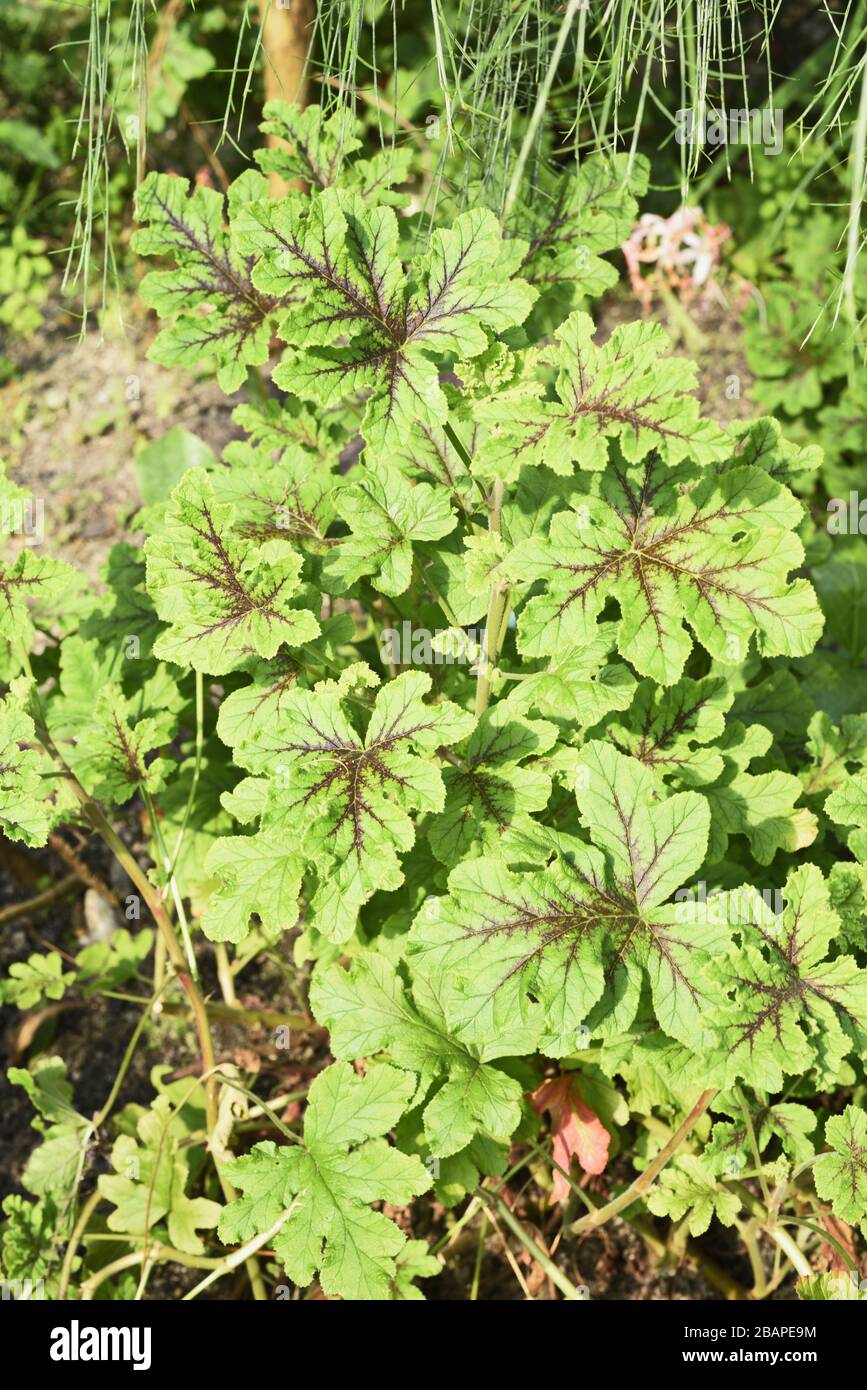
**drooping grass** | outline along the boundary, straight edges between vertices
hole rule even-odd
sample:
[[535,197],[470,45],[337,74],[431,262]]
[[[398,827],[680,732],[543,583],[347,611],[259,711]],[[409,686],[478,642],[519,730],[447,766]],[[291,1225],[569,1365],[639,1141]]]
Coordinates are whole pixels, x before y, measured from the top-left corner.
[[[779,0],[393,0],[378,12],[362,0],[319,0],[308,62],[324,103],[374,109],[379,139],[384,146],[408,135],[424,138],[426,118],[439,121],[441,140],[429,143],[431,170],[423,201],[431,216],[445,187],[460,205],[472,184],[482,181],[487,199],[507,210],[523,183],[533,184],[540,161],[582,158],[590,150],[638,149],[643,141],[671,147],[680,199],[694,199],[719,178],[728,178],[741,151],[674,144],[676,112],[768,106],[801,123],[804,143],[817,138],[849,159],[850,200],[846,215],[846,265],[836,307],[854,326],[854,274],[862,246],[867,65],[867,0],[844,0],[837,11],[825,0],[807,6]],[[112,116],[112,18],[126,18],[121,80],[139,95],[140,140],[126,151],[140,178],[145,169],[148,84],[160,75],[147,60],[167,11],[201,13],[208,1],[175,0],[155,11],[149,0],[87,0],[89,31],[78,70],[83,73],[76,145],[80,173],[65,283],[88,303],[97,271],[94,246],[103,243],[99,274],[104,295],[113,267],[109,201],[110,157],[126,139]],[[233,65],[219,75],[226,87],[224,116],[214,140],[241,148],[244,113],[257,98],[264,55],[255,0],[239,3]],[[800,63],[781,76],[778,52],[791,23],[809,20],[818,40]],[[435,85],[434,102],[413,101],[413,85]],[[820,156],[813,167],[818,176],[827,160]],[[749,145],[742,158],[751,169]]]

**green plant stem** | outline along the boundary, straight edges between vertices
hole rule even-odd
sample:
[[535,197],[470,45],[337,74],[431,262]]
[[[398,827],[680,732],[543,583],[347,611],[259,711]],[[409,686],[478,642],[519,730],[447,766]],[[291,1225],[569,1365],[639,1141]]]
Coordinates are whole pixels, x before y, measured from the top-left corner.
[[[262,1118],[268,1118],[260,1104],[249,1108],[246,1119],[238,1121],[233,1127],[236,1132],[245,1132],[262,1129]],[[303,1088],[272,1099],[271,1104],[274,1108],[269,1114],[274,1114],[275,1110],[296,1100],[305,1098],[308,1094],[310,1088]],[[207,1138],[207,1131],[203,1130],[189,1132],[180,1143],[180,1147],[189,1146]],[[297,1136],[289,1134],[291,1141],[298,1142]],[[278,1122],[275,1127],[279,1127],[282,1122]]]
[[234,1077],[228,1075],[223,1077],[224,1085],[239,1092],[247,1099],[257,1103],[257,1107],[260,1113],[267,1117],[272,1124],[291,1142],[303,1146],[303,1140],[283,1123],[269,1104],[259,1101],[255,1094]]
[[479,1189],[478,1195],[483,1204],[491,1208],[511,1231],[548,1277],[563,1294],[567,1301],[584,1301],[582,1296],[571,1282],[526,1231],[502,1199],[496,1194]]
[[801,1277],[811,1277],[813,1271],[808,1261],[791,1237],[779,1225],[771,1228],[765,1227],[766,1232],[769,1236],[779,1247],[787,1257]]
[[209,1275],[185,1295],[182,1301],[190,1301],[219,1278],[230,1272],[243,1263],[248,1266],[251,1260],[255,1262],[255,1253],[267,1245],[283,1226],[293,1210],[289,1208],[283,1212],[273,1224],[263,1233],[258,1235],[220,1262],[219,1266],[213,1269]]
[[167,979],[167,970],[168,954],[165,940],[161,932],[157,932],[154,949],[154,973],[153,980],[154,988],[158,995],[158,1001],[154,1013],[161,1013],[165,1007],[162,998],[162,991]]
[[[714,1262],[708,1258],[692,1240],[687,1239],[684,1245],[682,1255],[683,1260],[697,1271],[729,1301],[746,1301],[747,1295],[743,1287]],[[669,1246],[660,1237],[654,1228],[651,1220],[646,1213],[621,1214],[621,1219],[628,1223],[644,1241],[657,1261],[662,1261],[670,1256]],[[576,1184],[571,1175],[555,1163],[554,1167],[563,1174],[574,1194],[583,1201],[588,1210],[592,1211],[597,1209],[590,1195]]]
[[764,1202],[769,1214],[771,1207],[771,1196],[762,1169],[762,1164],[756,1135],[747,1101],[741,1088],[736,1086],[735,1091],[744,1119],[753,1159],[758,1175]]
[[477,718],[486,710],[490,699],[492,674],[496,664],[498,649],[497,636],[508,613],[509,603],[509,591],[497,582],[492,586],[482,644],[482,648],[478,671],[475,706],[475,713]]
[[[180,1264],[186,1267],[208,1269],[222,1266],[226,1255],[207,1256],[193,1255],[165,1245],[159,1241],[149,1246],[148,1259],[153,1259],[157,1262],[167,1261]],[[82,1243],[86,1245],[118,1241],[118,1234],[109,1232],[101,1232],[85,1235]]]
[[98,1287],[104,1282],[115,1275],[142,1263],[144,1259],[144,1252],[140,1251],[130,1253],[115,1260],[104,1266],[81,1285],[80,1290],[80,1300],[85,1301],[92,1301]]
[[[218,1148],[215,1140],[218,1122],[218,1074],[214,1060],[213,1045],[208,1027],[203,1001],[199,1010],[194,1004],[193,1010],[204,1060],[206,1047],[209,1051],[205,1072],[206,1124],[209,1150],[213,1158],[218,1178],[226,1203],[234,1201],[237,1193],[218,1158]],[[256,1258],[252,1254],[244,1261],[255,1301],[268,1301],[262,1275]]]
[[443,612],[450,626],[457,627],[461,626],[448,602],[437,589],[417,560],[414,560],[414,572],[420,584],[427,589]]
[[471,458],[465,447],[450,422],[446,421],[443,428],[446,436],[452,444],[465,466],[471,470]]
[[[164,1245],[157,1243],[149,1247],[147,1258],[149,1264],[171,1262],[187,1267],[220,1271],[226,1261],[221,1257],[209,1257],[192,1255]],[[83,1301],[92,1301],[95,1293],[101,1284],[114,1275],[144,1262],[146,1256],[142,1250],[125,1255],[103,1267],[81,1285],[80,1296]]]
[[477,1301],[478,1297],[482,1263],[484,1254],[484,1248],[488,1227],[488,1216],[483,1212],[480,1225],[470,1293],[469,1297],[470,1301]]
[[204,685],[203,676],[200,671],[195,671],[195,701],[196,715],[195,756],[190,788],[182,820],[167,873],[170,879],[174,876],[195,799],[202,764],[204,740]]
[[92,888],[96,892],[111,906],[117,909],[121,908],[120,898],[82,859],[79,855],[57,830],[49,835],[48,845],[65,863],[86,887]]
[[167,876],[184,945],[187,966],[193,979],[198,983],[199,979],[198,969],[193,949],[191,934],[182,900],[174,874],[169,872],[171,868],[171,861],[166,848],[157,812],[150,793],[144,785],[140,785],[139,789],[147,811],[153,837]]
[[[200,1043],[205,1083],[206,1111],[206,1124],[208,1136],[208,1146],[213,1158],[221,1188],[227,1203],[233,1201],[237,1194],[218,1159],[217,1148],[215,1141],[218,1124],[218,1080],[212,1039],[208,1025],[204,1001],[196,989],[190,999]],[[264,1301],[267,1297],[257,1261],[252,1256],[245,1262],[254,1297],[258,1301]],[[192,982],[181,973],[181,981],[186,989]]]
[[596,1229],[644,1196],[657,1177],[706,1111],[717,1092],[715,1088],[703,1092],[670,1140],[652,1162],[624,1192],[606,1204],[581,1218],[569,1227],[570,1233],[575,1234]]
[[867,156],[867,57],[863,64],[859,105],[852,148],[849,160],[849,170],[851,182],[849,215],[847,233],[847,249],[840,293],[850,327],[854,334],[857,323],[857,309],[855,299],[855,276],[858,257],[861,246],[861,214],[864,197],[865,163]]
[[[307,1031],[316,1026],[308,1016],[282,1013],[276,1010],[237,1007],[209,999],[205,1001],[205,1009],[208,1016],[216,1021],[243,1022],[268,1028],[285,1027],[299,1031]],[[105,997],[140,1005],[150,1002],[140,996],[119,991],[104,990],[99,992]],[[182,1013],[184,1009],[173,1004],[165,1004],[163,1008],[165,1013],[170,1015]]]
[[215,955],[218,979],[225,1004],[232,1009],[233,1013],[238,1011],[239,1005],[234,983],[234,979],[228,955],[227,947],[223,941],[215,944]]
[[[480,717],[488,706],[491,690],[491,677],[506,633],[511,603],[511,590],[507,582],[498,578],[491,585],[486,623],[482,641],[482,649],[477,679],[475,710],[476,718]],[[505,493],[505,484],[498,478],[493,486],[489,510],[489,530],[492,535],[501,536],[502,510]]]
[[771,1223],[776,1220],[781,1207],[789,1192],[794,1186],[799,1177],[813,1166],[819,1155],[815,1155],[794,1169],[786,1180],[780,1183],[774,1191],[769,1206],[769,1216]]
[[755,1218],[749,1221],[738,1223],[739,1234],[749,1257],[753,1278],[753,1288],[751,1297],[760,1300],[765,1298],[767,1291],[767,1286],[761,1254],[756,1236],[758,1224]]
[[94,1117],[93,1122],[94,1129],[99,1129],[106,1121],[113,1108],[130,1065],[140,1038],[148,1020],[157,1002],[157,995],[153,994],[148,1002],[146,1007],[134,1029],[125,1051],[108,1096],[104,1104]]
[[155,891],[132,854],[123,843],[101,811],[90,799],[85,799],[85,813],[93,828],[112,851],[143,897],[153,917],[164,945],[166,955],[179,979],[186,980],[185,988],[192,1007],[201,999],[198,989],[187,971],[187,964],[161,896]]
[[781,1220],[780,1225],[793,1225],[801,1227],[809,1231],[823,1242],[829,1244],[833,1247],[852,1273],[861,1274],[857,1264],[843,1246],[839,1240],[826,1230],[802,1218],[794,1217],[789,1217]]
[[43,724],[40,731],[40,738],[47,750],[58,764],[81,805],[86,820],[111,851],[138,890],[152,914],[167,954],[179,976],[186,970],[186,963],[161,897],[154,889],[132,854],[111,825],[100,808],[87,793],[63,760]]
[[58,1285],[58,1301],[62,1302],[66,1300],[72,1268],[75,1256],[91,1216],[101,1200],[101,1195],[97,1187],[91,1194],[81,1208],[79,1215],[64,1254]]
[[[81,805],[85,816],[93,829],[101,837],[138,889],[151,912],[179,980],[187,995],[197,1029],[204,1072],[209,1149],[214,1154],[213,1141],[218,1111],[214,1051],[204,1001],[198,986],[187,970],[187,965],[161,897],[155,890],[131,853],[120,839],[100,808],[91,798],[65,763],[49,734],[44,721],[40,718],[39,736],[44,746],[60,767]],[[267,1297],[258,1263],[252,1257],[247,1268],[255,1300],[264,1301]],[[214,1157],[218,1178],[227,1201],[232,1201],[237,1194]]]
[[[147,1007],[138,1022],[128,1043],[108,1096],[102,1107],[93,1117],[91,1124],[91,1132],[96,1133],[106,1121],[116,1101],[144,1028],[157,1003],[157,997],[155,993],[147,1003]],[[75,1253],[84,1233],[87,1223],[101,1196],[97,1187],[88,1199],[79,1215],[64,1256],[61,1272],[58,1296],[60,1300],[64,1299],[70,1276]]]

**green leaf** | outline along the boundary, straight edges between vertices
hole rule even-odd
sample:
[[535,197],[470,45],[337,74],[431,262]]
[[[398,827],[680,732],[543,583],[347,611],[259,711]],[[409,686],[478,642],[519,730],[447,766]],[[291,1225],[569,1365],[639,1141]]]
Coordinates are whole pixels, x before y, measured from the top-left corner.
[[519,272],[542,292],[574,283],[580,295],[598,295],[617,282],[616,267],[600,258],[604,253],[618,248],[628,236],[637,215],[635,196],[646,192],[650,166],[644,156],[616,155],[611,158],[595,153],[582,161],[576,171],[556,178],[543,174],[529,196],[520,197],[509,223],[510,232],[528,243]]
[[205,864],[206,871],[217,879],[219,886],[211,900],[201,926],[210,940],[238,942],[248,935],[251,915],[256,914],[267,931],[289,930],[295,925],[299,914],[298,902],[304,866],[304,861],[282,833],[262,832],[253,836],[222,837],[215,842],[209,852]]
[[824,809],[827,816],[839,824],[857,827],[849,833],[848,846],[860,861],[867,861],[867,772],[860,771],[847,779],[842,786],[827,798]]
[[[46,555],[37,555],[31,550],[22,550],[16,558],[0,556],[0,637],[8,644],[13,668],[20,671],[23,653],[31,651],[35,629],[30,610],[32,605],[39,609],[49,606],[62,599],[67,601],[80,585],[79,576],[66,562]],[[0,473],[0,504],[9,497],[9,487]],[[14,494],[27,497],[14,488]]]
[[272,1141],[260,1143],[229,1167],[230,1180],[244,1194],[224,1210],[218,1232],[226,1243],[242,1242],[269,1228],[286,1209],[292,1212],[272,1244],[288,1275],[296,1283],[306,1287],[318,1269],[323,1292],[347,1299],[389,1299],[397,1273],[396,1258],[405,1245],[405,1235],[383,1213],[370,1210],[370,1202],[384,1201],[401,1206],[430,1186],[429,1176],[418,1157],[401,1154],[382,1138],[406,1109],[416,1082],[410,1074],[382,1065],[361,1077],[346,1063],[336,1063],[319,1074],[310,1088],[302,1146],[278,1148]]
[[153,946],[154,934],[150,928],[140,929],[134,937],[123,927],[113,932],[109,940],[94,942],[76,954],[76,981],[85,996],[104,990],[114,990],[138,974]]
[[843,1113],[829,1118],[825,1127],[825,1138],[832,1152],[822,1154],[814,1165],[813,1171],[817,1194],[825,1201],[830,1201],[835,1215],[850,1225],[862,1222],[867,1214],[867,1115],[862,1109],[850,1104]]
[[851,715],[843,716],[838,729],[825,712],[817,711],[810,722],[807,746],[811,764],[800,773],[805,795],[820,795],[839,788],[847,781],[851,771],[863,765],[867,758],[867,716]]
[[748,365],[757,378],[751,388],[751,396],[764,410],[773,411],[780,408],[793,417],[822,404],[824,383],[847,374],[847,354],[845,342],[827,321],[817,326],[816,298],[812,287],[778,282],[767,285],[760,316],[755,305],[750,306],[743,341]]
[[738,440],[736,458],[738,463],[762,468],[776,480],[800,490],[813,486],[815,472],[822,462],[822,448],[816,444],[800,445],[783,438],[781,425],[770,416],[754,421],[732,421],[728,432]]
[[661,776],[671,776],[684,786],[693,787],[714,781],[724,771],[724,758],[718,750],[707,746],[719,739],[725,730],[725,716],[734,695],[721,677],[708,677],[699,681],[683,678],[671,687],[659,689],[650,681],[641,681],[624,720],[615,719],[606,724],[606,734],[620,751],[627,753]]
[[412,541],[438,540],[453,530],[456,524],[448,495],[441,489],[422,483],[412,484],[394,469],[381,466],[375,471],[366,468],[337,493],[337,508],[350,530],[350,537],[334,544],[323,570],[323,583],[341,593],[363,575],[371,575],[374,587],[388,595],[399,595],[408,588],[411,580],[413,559]]
[[798,1299],[806,1301],[867,1301],[867,1289],[861,1288],[861,1282],[857,1276],[847,1271],[836,1271],[800,1278],[796,1282],[795,1286]]
[[[814,1146],[806,1136],[816,1130],[818,1116],[805,1105],[781,1102],[770,1105],[758,1105],[750,1108],[750,1118],[758,1150],[762,1155],[774,1138],[779,1139],[784,1154],[795,1164],[805,1163],[814,1156]],[[714,1124],[710,1142],[704,1147],[703,1156],[717,1173],[737,1178],[745,1169],[755,1167],[751,1138],[742,1111],[734,1101],[728,1103],[717,1097],[713,1104],[736,1118],[731,1122],[718,1122]]]
[[135,461],[136,478],[143,503],[147,506],[167,499],[174,488],[189,468],[200,466],[210,468],[216,466],[216,459],[210,447],[202,440],[182,427],[175,427],[140,450]]
[[[150,173],[136,192],[138,221],[149,224],[134,233],[131,244],[137,255],[168,257],[177,264],[174,270],[150,272],[138,288],[143,302],[161,317],[174,317],[172,325],[160,331],[148,355],[164,366],[191,365],[203,359],[217,367],[219,384],[229,393],[244,383],[249,367],[265,363],[276,315],[286,307],[287,297],[269,295],[258,290],[251,279],[252,261],[234,251],[223,227],[223,194],[200,185],[188,196],[187,181],[168,174]],[[265,178],[248,169],[228,190],[230,213],[250,200],[264,196]]]
[[521,1118],[521,1084],[489,1064],[508,1048],[508,1040],[495,1039],[480,1049],[462,1044],[450,1034],[435,992],[421,988],[412,1001],[392,964],[374,952],[353,961],[348,971],[336,965],[315,975],[311,991],[311,1006],[316,1017],[329,1028],[332,1055],[346,1059],[386,1052],[389,1060],[419,1075],[419,1092],[428,1097],[424,1109],[424,1134],[431,1153],[444,1158],[465,1148],[479,1131],[501,1142],[510,1139]]
[[[29,1301],[49,1300],[57,1297],[56,1261],[59,1244],[69,1238],[65,1223],[59,1219],[56,1205],[50,1198],[33,1202],[14,1194],[3,1199],[2,1210],[5,1217],[0,1236],[0,1271],[5,1282],[20,1281],[27,1291],[24,1295]],[[73,1269],[78,1267],[80,1260],[76,1259]],[[19,1298],[23,1296],[16,1292],[11,1296]]]
[[9,965],[7,978],[0,982],[0,999],[6,1004],[12,1004],[23,1010],[32,1008],[49,1000],[58,1000],[62,998],[68,986],[75,978],[74,973],[63,970],[63,960],[59,954],[53,952],[46,955],[35,953],[23,962],[14,961]]
[[479,485],[470,472],[464,458],[447,434],[442,429],[417,422],[413,430],[402,438],[394,440],[388,452],[387,462],[397,468],[408,477],[421,480],[448,489],[452,499],[468,512],[479,506],[481,498]]
[[[576,796],[594,845],[563,836],[555,859],[543,870],[514,874],[501,862],[484,858],[460,864],[449,876],[449,898],[426,905],[414,923],[408,948],[414,976],[436,981],[450,1027],[462,1041],[480,1045],[502,1033],[510,1034],[515,1052],[539,1050],[560,1057],[575,1049],[576,1030],[586,1021],[592,1035],[605,1036],[627,1030],[635,1019],[643,986],[648,983],[658,1023],[666,1033],[697,1049],[708,1043],[704,1018],[713,994],[705,967],[710,954],[728,946],[728,932],[710,921],[679,925],[678,910],[665,900],[699,868],[705,853],[709,814],[701,795],[689,791],[664,799],[650,772],[605,744],[592,741],[580,753]],[[539,828],[537,859],[549,859],[558,839]],[[527,837],[518,841],[511,857],[526,861],[534,851]]]
[[723,773],[705,791],[712,815],[708,860],[715,863],[728,853],[730,836],[740,834],[748,838],[753,856],[762,865],[771,863],[779,850],[794,852],[809,845],[816,839],[817,819],[811,810],[796,805],[804,791],[798,776],[778,770],[754,774],[746,770],[751,761],[767,753],[773,741],[769,731],[755,723],[748,728],[731,719],[718,746],[723,762]]
[[44,845],[47,840],[50,823],[46,801],[45,765],[41,754],[32,746],[36,739],[34,723],[28,715],[8,698],[0,702],[0,827],[6,837],[33,846]]
[[0,145],[5,147],[28,165],[53,170],[60,168],[61,161],[52,143],[39,128],[22,119],[0,119]]
[[828,493],[849,501],[847,494],[852,480],[851,470],[846,465],[848,458],[860,459],[867,446],[867,390],[861,373],[855,372],[849,376],[839,397],[819,412],[819,424],[823,444],[829,456],[824,471],[824,478]]
[[841,920],[842,928],[838,941],[843,945],[863,950],[867,944],[867,867],[861,864],[843,861],[833,864],[829,877],[829,891],[831,904]]
[[266,548],[247,539],[235,524],[236,510],[233,504],[216,502],[213,485],[203,469],[194,469],[186,474],[173,492],[162,530],[146,542],[148,589],[159,615],[169,626],[154,645],[155,656],[216,675],[236,668],[250,654],[273,658],[282,643],[297,646],[319,635],[319,625],[311,612],[291,606],[300,593],[301,558],[288,544],[278,540]]
[[394,1301],[416,1301],[423,1300],[424,1296],[413,1281],[420,1278],[429,1278],[441,1273],[441,1267],[437,1258],[429,1254],[426,1242],[419,1240],[408,1240],[395,1259],[396,1271],[392,1286],[391,1295]]
[[245,663],[251,676],[249,683],[230,693],[221,702],[217,726],[220,738],[230,747],[251,742],[258,731],[268,729],[280,715],[284,703],[295,685],[307,687],[315,684],[317,674],[337,663],[337,648],[355,637],[355,625],[350,614],[343,613],[323,621],[321,635],[292,654],[284,649],[268,662],[257,658]]
[[827,956],[840,930],[840,922],[830,903],[828,886],[817,866],[806,864],[789,874],[784,891],[785,909],[778,918],[753,894],[752,923],[738,927],[744,943],[736,958],[719,959],[717,968],[730,1002],[720,1010],[718,1022],[725,1043],[727,1080],[743,1076],[750,1084],[772,1093],[782,1089],[783,1074],[804,1075],[813,1067],[820,1068],[820,1076],[833,1074],[841,1058],[854,1049],[861,1053],[867,1045],[867,974],[850,955]]
[[552,521],[548,541],[533,538],[520,543],[505,562],[516,580],[545,583],[546,592],[528,601],[519,618],[518,647],[529,656],[555,654],[591,639],[607,599],[615,598],[621,608],[617,648],[640,673],[668,686],[678,681],[693,643],[684,623],[713,657],[730,662],[743,659],[753,632],[764,655],[805,655],[820,636],[822,619],[808,582],[787,577],[803,560],[802,543],[788,527],[797,525],[801,508],[789,492],[758,469],[735,468],[690,487],[686,473],[678,489],[678,473],[649,465],[643,470],[624,472],[616,466],[602,482],[600,496],[589,495],[577,512],[559,512]]
[[[82,622],[78,634],[66,639],[61,649],[61,660],[64,667],[64,696],[67,692],[68,679],[66,670],[72,642],[77,647],[76,664],[78,668],[76,679],[79,694],[86,688],[88,661],[92,667],[98,650],[109,665],[111,679],[120,679],[127,662],[145,659],[152,655],[154,643],[162,628],[145,587],[146,566],[142,550],[120,542],[112,547],[100,575],[106,590],[100,601]],[[77,639],[79,634],[83,641],[79,646]]]
[[367,206],[382,204],[401,206],[408,201],[407,197],[393,191],[393,186],[406,181],[411,157],[410,148],[382,150],[369,159],[359,159],[361,123],[343,108],[328,115],[316,104],[304,108],[281,100],[266,102],[261,130],[285,143],[255,153],[256,160],[265,173],[275,172],[288,182],[301,178],[319,191],[333,186],[359,193]]
[[519,244],[503,244],[495,217],[484,209],[463,213],[451,227],[433,231],[429,252],[414,259],[412,276],[405,275],[399,253],[397,219],[389,207],[367,207],[358,197],[327,190],[311,200],[295,194],[286,199],[261,201],[247,208],[236,235],[242,251],[258,258],[253,278],[260,294],[294,301],[280,320],[279,334],[293,346],[273,375],[277,385],[326,406],[362,394],[368,399],[362,433],[370,446],[393,441],[419,422],[430,428],[444,423],[448,412],[433,359],[452,352],[471,358],[488,346],[487,331],[499,332],[523,321],[535,295],[526,283],[513,277]]
[[201,1254],[205,1247],[197,1231],[216,1227],[222,1210],[219,1204],[204,1197],[190,1197],[186,1189],[190,1181],[191,1147],[183,1142],[196,1127],[195,1119],[204,1122],[203,1096],[200,1090],[198,1096],[188,1094],[186,1106],[178,1109],[170,1093],[161,1093],[137,1121],[137,1137],[123,1133],[113,1144],[111,1159],[115,1174],[99,1176],[98,1190],[115,1208],[108,1217],[107,1224],[110,1230],[141,1238],[165,1219],[170,1243],[176,1248],[189,1254]]
[[170,759],[149,757],[153,752],[169,743],[176,730],[176,712],[171,708],[165,712],[135,719],[134,700],[128,701],[118,684],[108,684],[97,696],[91,717],[79,732],[75,749],[69,752],[68,761],[79,780],[89,793],[106,804],[123,805],[141,787],[153,794],[159,793],[175,764]]
[[733,717],[747,725],[755,722],[767,728],[779,740],[795,735],[805,734],[814,710],[814,706],[791,671],[775,668],[764,678],[736,693],[731,712]]
[[545,721],[527,718],[504,702],[485,712],[464,746],[456,749],[456,764],[443,768],[446,797],[445,809],[433,819],[428,834],[432,851],[444,864],[454,863],[472,853],[496,853],[500,839],[508,827],[530,813],[543,810],[551,793],[551,778],[538,766],[521,766],[526,760],[537,758],[551,748],[557,738],[557,727]]
[[647,1207],[655,1216],[665,1216],[679,1222],[688,1214],[688,1229],[693,1238],[704,1234],[715,1215],[725,1227],[733,1225],[742,1205],[739,1197],[720,1185],[710,1169],[701,1158],[691,1155],[679,1155],[661,1175],[658,1183],[651,1191],[647,1199]]
[[287,457],[294,459],[303,454],[313,455],[328,466],[336,444],[343,441],[346,432],[332,419],[321,420],[291,397],[281,401],[270,398],[242,403],[233,410],[231,418],[249,434],[253,446],[265,446],[273,453],[280,451],[280,461]]
[[509,697],[509,704],[516,709],[534,711],[559,722],[569,721],[586,728],[594,725],[612,711],[628,709],[636,689],[636,681],[626,665],[619,661],[610,663],[606,660],[614,643],[616,628],[612,622],[598,625],[595,638],[580,647],[567,648],[550,659],[542,670],[526,674]]
[[854,660],[861,661],[867,651],[867,562],[860,540],[845,546],[824,563],[813,567],[811,575],[826,621],[828,634],[845,646]]
[[211,477],[217,504],[232,504],[235,509],[234,525],[241,536],[264,544],[271,540],[290,541],[313,555],[327,551],[326,533],[336,516],[342,475],[332,475],[329,464],[315,464],[308,453],[300,448],[285,449],[278,464],[272,463],[270,446],[253,446],[246,442],[234,441],[224,449],[223,459],[233,467],[220,469]]
[[617,326],[606,344],[598,349],[593,342],[595,327],[589,315],[581,312],[571,315],[555,335],[555,344],[539,353],[538,364],[556,371],[557,400],[544,399],[541,383],[527,382],[475,407],[476,418],[490,431],[473,462],[473,471],[481,476],[515,480],[522,466],[545,464],[557,474],[570,474],[575,466],[589,470],[603,470],[609,457],[609,440],[616,439],[628,464],[640,463],[653,450],[669,465],[688,458],[705,465],[723,459],[730,448],[720,427],[709,420],[700,421],[698,400],[690,394],[696,383],[696,367],[684,359],[666,356],[670,340],[662,327],[642,322]]
[[9,1083],[23,1087],[39,1115],[31,1124],[43,1135],[42,1143],[31,1153],[21,1178],[21,1183],[27,1191],[41,1197],[53,1197],[59,1202],[68,1202],[80,1174],[84,1146],[93,1131],[89,1121],[77,1112],[72,1104],[73,1088],[67,1077],[66,1063],[57,1056],[39,1058],[27,1069],[12,1067],[6,1072]]
[[345,714],[346,692],[323,683],[310,691],[294,688],[285,697],[278,717],[235,751],[235,761],[265,778],[262,828],[303,830],[301,852],[320,869],[321,884],[312,904],[315,926],[333,941],[344,941],[352,934],[358,909],[378,887],[398,887],[402,879],[396,852],[411,849],[416,834],[408,813],[413,810],[440,811],[446,795],[442,777],[431,755],[442,745],[452,745],[470,730],[474,718],[449,702],[427,706],[422,698],[431,688],[430,676],[411,670],[390,681],[377,696],[364,737]]

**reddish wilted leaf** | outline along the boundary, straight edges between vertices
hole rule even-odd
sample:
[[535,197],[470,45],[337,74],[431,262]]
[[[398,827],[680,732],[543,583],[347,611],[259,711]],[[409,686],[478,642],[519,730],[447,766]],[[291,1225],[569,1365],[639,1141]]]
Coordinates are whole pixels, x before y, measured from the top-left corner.
[[854,1266],[859,1267],[859,1258],[852,1229],[848,1224],[837,1218],[829,1211],[821,1211],[819,1215],[819,1221],[824,1230],[837,1242],[836,1246],[826,1241],[821,1245],[820,1252],[823,1262],[823,1267],[832,1272],[845,1272],[852,1267],[846,1260],[838,1247],[843,1248]]
[[575,1074],[565,1074],[559,1078],[546,1081],[532,1095],[532,1102],[538,1113],[549,1111],[553,1133],[553,1159],[565,1173],[555,1170],[550,1205],[563,1200],[569,1195],[570,1187],[564,1174],[569,1172],[573,1155],[577,1157],[581,1168],[588,1174],[600,1174],[607,1164],[610,1136],[597,1114],[582,1100]]

